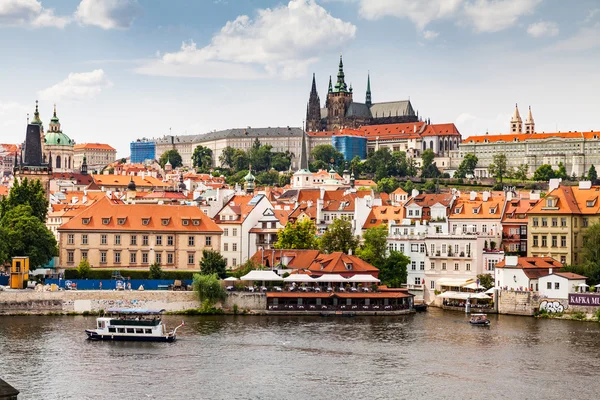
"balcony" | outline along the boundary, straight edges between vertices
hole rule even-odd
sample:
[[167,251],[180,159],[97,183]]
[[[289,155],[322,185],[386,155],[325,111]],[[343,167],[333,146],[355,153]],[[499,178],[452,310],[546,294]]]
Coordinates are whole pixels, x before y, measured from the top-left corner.
[[420,291],[424,290],[424,285],[422,284],[407,284],[407,289],[410,290],[420,290]]

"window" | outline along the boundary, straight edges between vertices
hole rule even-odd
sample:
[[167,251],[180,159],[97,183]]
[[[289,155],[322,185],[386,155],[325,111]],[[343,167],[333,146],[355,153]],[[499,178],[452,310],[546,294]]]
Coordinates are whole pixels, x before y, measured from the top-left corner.
[[232,264],[234,267],[237,266],[237,258],[233,258],[232,260]]
[[561,227],[566,227],[567,225],[567,219],[564,217],[562,217],[561,220]]
[[112,327],[109,327],[108,329],[109,333],[116,333],[116,328]]
[[189,225],[189,220],[185,219],[182,220],[182,225],[186,226]]
[[142,219],[142,224],[144,225],[148,225],[150,221],[150,219],[149,218],[146,218]]
[[400,248],[399,246],[400,252],[404,254],[405,248],[404,244],[400,244]]
[[548,226],[548,222],[546,217],[542,217],[542,225],[543,227],[547,227]]
[[454,263],[454,270],[457,271],[459,270],[459,263]]
[[126,220],[126,218],[119,218],[117,221],[118,225],[124,225],[124,224]]
[[467,225],[464,225],[463,223],[462,227],[462,231],[463,233],[467,233]]
[[107,252],[105,251],[101,251],[100,254],[100,263],[105,264],[107,259]]
[[442,262],[442,270],[446,270],[446,262]]
[[205,239],[205,246],[211,246],[212,244],[212,237],[210,236],[206,236]]
[[195,237],[193,236],[188,236],[188,246],[194,246],[195,244]]
[[224,228],[223,231],[223,236],[228,236],[229,232],[229,228]]
[[541,238],[542,240],[542,247],[547,247],[547,236],[543,235]]
[[487,233],[487,226],[488,225],[484,224],[482,226],[482,231],[483,233]]
[[466,271],[470,271],[471,269],[471,265],[470,263],[466,263]]
[[421,277],[415,277],[414,280],[415,285],[420,285],[421,283]]
[[237,236],[237,228],[232,228],[232,236]]
[[420,270],[424,270],[425,268],[425,263],[424,261],[420,261],[419,267],[420,265]]
[[149,235],[143,235],[142,238],[142,245],[144,246],[148,246],[149,242]]
[[193,265],[194,263],[194,253],[188,253],[188,265]]
[[121,235],[115,235],[114,237],[114,241],[115,245],[121,245]]
[[88,236],[87,234],[83,234],[82,237],[82,245],[87,245],[88,243]]
[[233,252],[237,251],[237,243],[233,243],[232,246],[232,251],[235,251]]
[[146,334],[150,334],[152,333],[152,329],[144,329],[145,333]]
[[557,227],[558,225],[558,218],[554,217],[553,217],[551,221],[552,221],[552,227]]
[[125,333],[125,328],[117,328],[118,333]]
[[554,288],[555,290],[559,290],[560,288],[560,284],[559,282],[555,282]]
[[552,283],[551,282],[547,282],[547,289],[552,289]]
[[196,219],[193,219],[192,221],[194,226],[199,226],[200,224],[200,220]]
[[566,262],[566,255],[565,257],[564,255],[560,257],[560,260],[561,264],[565,264]]
[[131,252],[130,255],[130,264],[136,264],[137,262],[137,254],[135,252]]
[[459,246],[460,245],[456,244],[454,246],[454,253],[457,254],[459,253]]
[[539,221],[537,217],[534,217],[532,221],[533,221],[533,226],[535,227],[539,226]]
[[435,270],[435,262],[430,262],[430,268],[431,270]]
[[82,222],[84,225],[88,225],[90,221],[90,218],[82,218]]
[[137,245],[137,237],[136,235],[132,235],[130,239],[130,244],[133,245]]
[[74,263],[74,252],[72,251],[68,251],[67,254],[67,262],[70,263]]
[[162,254],[160,253],[156,253],[155,256],[155,263],[160,264],[158,265],[162,264]]
[[411,270],[414,270],[412,271],[416,270],[416,261],[412,261],[411,264]]
[[490,271],[494,271],[496,263],[499,261],[494,259],[489,259],[487,265],[487,270]]
[[174,237],[170,235],[168,236],[167,237],[167,245],[169,246],[173,246],[174,242]]
[[538,247],[538,237],[539,236],[535,235],[533,237],[533,247]]
[[578,226],[578,218],[573,218],[573,225],[576,229]]
[[588,223],[589,221],[587,217],[583,217],[582,220],[582,227],[588,227]]
[[169,224],[169,220],[168,218],[164,218],[161,220],[161,224],[164,226],[168,225]]
[[107,243],[107,236],[106,234],[102,234],[101,237],[101,245],[106,245]]
[[116,251],[115,253],[114,251],[114,262],[117,263],[121,263],[121,253],[120,251]]
[[169,265],[174,263],[174,254],[172,253],[167,253],[167,264],[169,264]]
[[67,244],[73,245],[74,243],[74,234],[68,234],[67,239]]
[[425,244],[420,244],[419,248],[419,252],[421,253],[425,253],[426,249],[425,251]]
[[445,253],[443,254],[447,253],[447,246],[446,244],[442,244],[442,253]]
[[419,245],[417,244],[411,244],[411,252],[416,253],[419,251]]
[[430,281],[430,287],[431,289],[435,289],[435,281]]
[[148,264],[148,259],[149,261],[148,254],[149,253],[145,252],[143,253],[142,254],[142,263],[144,264]]
[[134,328],[126,328],[127,333],[134,333]]
[[431,244],[430,246],[430,250],[431,254],[429,255],[434,255],[435,253],[435,244]]
[[552,240],[552,247],[557,247],[557,239],[558,237],[556,235],[552,235],[551,242]]
[[104,225],[108,225],[110,221],[110,218],[102,218],[102,224]]

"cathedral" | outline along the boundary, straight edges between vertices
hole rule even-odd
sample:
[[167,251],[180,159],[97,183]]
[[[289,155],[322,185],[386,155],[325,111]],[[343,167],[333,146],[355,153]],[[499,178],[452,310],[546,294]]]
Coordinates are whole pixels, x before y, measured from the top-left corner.
[[362,125],[370,125],[417,122],[419,118],[413,109],[410,100],[378,103],[373,103],[370,85],[370,78],[368,74],[366,95],[364,103],[354,102],[352,85],[346,86],[342,57],[340,54],[339,66],[337,80],[334,87],[330,76],[325,108],[321,108],[320,98],[317,92],[315,75],[313,74],[312,86],[307,107],[306,126],[306,131],[329,131],[347,127],[356,129]]

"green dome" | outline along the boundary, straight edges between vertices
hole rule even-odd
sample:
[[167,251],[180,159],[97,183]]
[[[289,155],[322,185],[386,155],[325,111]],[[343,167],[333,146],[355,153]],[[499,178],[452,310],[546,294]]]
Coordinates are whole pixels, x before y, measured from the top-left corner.
[[248,182],[253,182],[255,181],[255,177],[252,175],[250,171],[249,171],[247,175],[244,178],[245,181]]
[[74,146],[72,140],[65,134],[61,132],[53,132],[51,131],[46,133],[44,140],[44,144],[49,145],[70,146]]

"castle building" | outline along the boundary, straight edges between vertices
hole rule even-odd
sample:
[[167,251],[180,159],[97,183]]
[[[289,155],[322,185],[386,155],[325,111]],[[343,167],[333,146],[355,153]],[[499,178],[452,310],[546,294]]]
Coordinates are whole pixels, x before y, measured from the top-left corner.
[[73,166],[74,144],[73,140],[68,136],[62,132],[60,122],[56,112],[56,106],[55,104],[53,115],[47,131],[43,137],[43,150],[44,158],[51,167],[53,171],[61,173],[66,172],[73,172]]
[[373,103],[369,75],[367,79],[367,88],[364,103],[354,102],[352,85],[346,85],[341,54],[336,82],[334,86],[330,77],[327,95],[324,108],[321,108],[320,99],[316,87],[316,79],[314,74],[307,108],[306,125],[306,130],[314,132],[326,130],[330,131],[346,127],[357,128],[363,125],[406,123],[419,121],[418,115],[414,110],[409,100],[377,103]]

